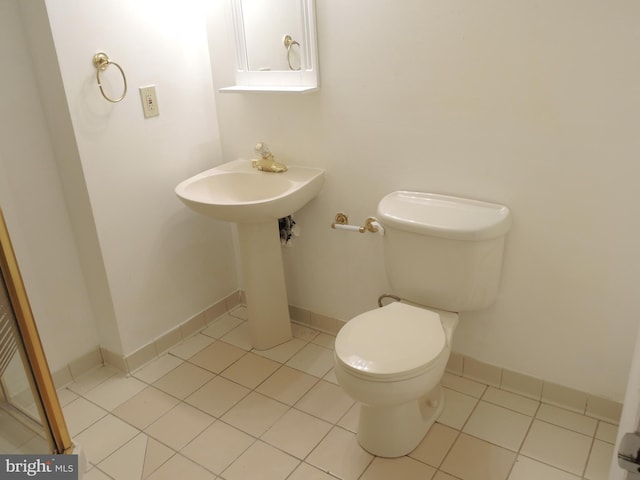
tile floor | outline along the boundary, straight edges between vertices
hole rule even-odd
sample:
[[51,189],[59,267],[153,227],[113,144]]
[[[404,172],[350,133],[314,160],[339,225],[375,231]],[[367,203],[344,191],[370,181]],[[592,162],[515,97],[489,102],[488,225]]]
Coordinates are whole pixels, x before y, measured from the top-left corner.
[[419,446],[410,455],[396,459],[376,458],[360,448],[356,440],[358,406],[337,386],[332,370],[333,337],[296,325],[292,341],[265,352],[252,351],[246,340],[245,309],[241,307],[209,324],[206,328],[129,377],[107,366],[96,369],[59,391],[71,435],[83,446],[91,463],[86,480],[127,479],[322,480],[386,480],[391,478],[430,480],[607,480],[609,467],[617,426],[445,373],[446,410]]

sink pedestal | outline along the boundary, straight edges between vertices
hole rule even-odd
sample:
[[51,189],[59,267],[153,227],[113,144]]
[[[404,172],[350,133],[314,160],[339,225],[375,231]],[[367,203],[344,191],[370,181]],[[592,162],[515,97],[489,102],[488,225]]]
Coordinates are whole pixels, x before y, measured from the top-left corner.
[[259,350],[264,350],[274,347],[291,339],[292,333],[289,315],[279,233],[278,221],[271,220],[267,222],[255,223],[237,223],[238,238],[240,246],[243,278],[248,312],[248,320],[251,346]]

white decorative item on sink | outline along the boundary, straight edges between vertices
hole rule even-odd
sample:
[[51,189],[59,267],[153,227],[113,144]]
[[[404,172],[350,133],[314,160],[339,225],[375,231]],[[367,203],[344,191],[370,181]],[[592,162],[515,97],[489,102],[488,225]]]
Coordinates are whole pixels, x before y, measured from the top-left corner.
[[205,171],[182,182],[175,188],[176,195],[190,208],[199,213],[217,219],[236,223],[241,254],[243,277],[249,320],[250,341],[253,347],[260,350],[271,348],[290,339],[291,331],[282,259],[278,220],[300,209],[318,194],[322,187],[325,173],[323,169],[289,165],[287,171],[275,173],[256,170],[249,160],[236,160]]

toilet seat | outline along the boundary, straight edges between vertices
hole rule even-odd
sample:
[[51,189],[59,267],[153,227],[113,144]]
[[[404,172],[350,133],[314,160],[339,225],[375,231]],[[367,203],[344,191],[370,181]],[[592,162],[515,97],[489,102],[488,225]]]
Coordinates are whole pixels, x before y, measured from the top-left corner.
[[446,346],[446,338],[439,314],[433,311],[398,302],[394,302],[384,307],[358,315],[344,325],[336,338],[335,347],[335,355],[338,362],[350,373],[375,381],[394,381],[419,375],[426,370],[440,357]]

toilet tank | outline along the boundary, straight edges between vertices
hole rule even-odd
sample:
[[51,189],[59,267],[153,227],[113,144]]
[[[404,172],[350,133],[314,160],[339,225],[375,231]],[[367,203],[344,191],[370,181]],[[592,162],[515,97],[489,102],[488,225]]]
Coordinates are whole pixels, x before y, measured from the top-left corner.
[[510,212],[507,206],[438,194],[404,191],[396,191],[384,197],[378,204],[378,218],[385,228],[385,234],[383,238],[385,266],[389,282],[395,294],[409,301],[422,305],[455,312],[483,309],[495,300],[499,288],[505,236],[510,227]]

